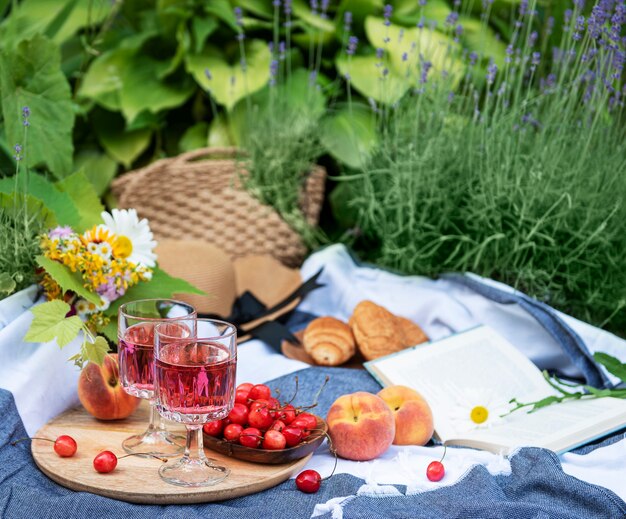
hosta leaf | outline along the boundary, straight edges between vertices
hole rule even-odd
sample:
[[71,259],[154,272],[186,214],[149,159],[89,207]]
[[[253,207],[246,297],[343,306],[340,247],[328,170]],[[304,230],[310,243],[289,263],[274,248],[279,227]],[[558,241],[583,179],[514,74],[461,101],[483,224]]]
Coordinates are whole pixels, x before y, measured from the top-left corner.
[[[36,36],[30,40],[21,42],[14,51],[7,49],[0,51],[0,88],[3,114],[6,131],[6,137],[9,143],[20,143],[27,146],[25,152],[25,161],[28,166],[45,164],[52,172],[62,177],[71,169],[73,146],[71,133],[74,125],[74,114],[69,83],[60,69],[60,53],[58,47],[50,40],[42,36]],[[27,143],[25,139],[25,129],[22,123],[22,109],[25,105],[29,107],[31,112]]]
[[33,320],[29,329],[24,338],[26,342],[48,342],[56,339],[58,346],[62,348],[74,340],[84,325],[78,316],[73,316],[66,319],[66,315],[70,310],[70,305],[62,301],[55,300],[33,307],[31,310],[34,316]]
[[55,184],[61,191],[68,194],[71,198],[80,216],[80,225],[76,230],[81,231],[98,224],[102,223],[101,214],[105,209],[101,202],[99,197],[92,185],[82,171],[78,171]]
[[176,294],[193,294],[206,295],[205,293],[184,280],[170,276],[158,267],[153,270],[153,276],[151,281],[139,283],[128,290],[125,295],[118,299],[104,312],[108,315],[116,315],[120,305],[126,302],[135,300],[146,299],[166,298],[171,297]]
[[[268,83],[270,76],[270,68],[271,56],[267,44],[259,40],[253,40],[246,43],[245,49],[246,59],[246,71],[244,72],[239,61],[232,65],[226,61],[225,57],[215,48],[205,48],[202,54],[189,55],[186,60],[186,68],[191,73],[198,84],[212,95],[218,103],[231,110],[239,100],[259,90]],[[208,80],[205,71],[210,70],[212,79]]]
[[427,28],[420,29],[416,28],[406,29],[393,24],[385,26],[382,18],[368,17],[365,24],[366,33],[371,44],[377,48],[382,48],[389,57],[391,64],[397,75],[404,78],[414,86],[418,86],[420,82],[421,70],[420,55],[424,60],[432,62],[432,68],[428,77],[429,81],[437,80],[444,81],[442,75],[445,70],[447,77],[446,81],[453,87],[457,85],[461,78],[465,69],[465,65],[460,58],[461,48],[452,38]]
[[91,292],[83,286],[83,281],[81,277],[78,273],[72,272],[64,265],[41,255],[36,257],[37,264],[45,270],[59,285],[65,291],[71,291],[88,301],[96,305],[100,305],[101,301],[98,295]]
[[77,154],[74,161],[74,170],[82,170],[84,174],[93,187],[98,196],[102,196],[108,187],[111,181],[114,177],[117,171],[118,166],[115,160],[105,154],[95,150],[85,150]]
[[150,129],[145,129],[129,131],[125,131],[124,126],[124,121],[118,114],[102,111],[94,111],[93,116],[95,132],[100,142],[109,155],[117,161],[121,163],[128,169],[134,160],[147,148],[150,143],[152,132]]
[[333,114],[328,115],[322,119],[320,139],[325,148],[337,159],[347,165],[354,168],[363,167],[365,162],[378,142],[374,115],[368,107],[354,103],[351,108],[346,107]]
[[207,146],[209,125],[205,122],[200,122],[188,128],[179,141],[179,151],[184,152],[200,148]]
[[[383,67],[379,66],[380,61],[375,55],[365,56],[352,56],[350,60],[343,54],[337,58],[336,65],[342,76],[350,75],[351,86],[365,97],[387,104],[392,104],[398,101],[410,87],[409,81],[397,74],[394,69],[390,67],[389,62],[385,61]],[[381,75],[383,68],[387,68],[389,72],[386,76]]]

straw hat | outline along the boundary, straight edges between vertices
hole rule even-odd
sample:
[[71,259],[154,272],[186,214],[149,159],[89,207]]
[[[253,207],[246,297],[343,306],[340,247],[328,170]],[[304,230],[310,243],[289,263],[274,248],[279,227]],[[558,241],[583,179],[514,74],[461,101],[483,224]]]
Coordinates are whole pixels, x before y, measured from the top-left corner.
[[[269,309],[284,299],[300,286],[302,281],[298,270],[286,267],[273,257],[265,255],[253,255],[232,259],[220,248],[208,242],[196,240],[164,240],[159,241],[156,250],[160,267],[170,275],[184,279],[207,294],[203,296],[177,293],[175,297],[194,306],[200,314],[215,314],[225,317],[230,316],[235,300],[248,290]],[[295,300],[288,305],[272,315],[264,316],[261,320],[271,320],[293,309],[299,301]],[[257,322],[251,321],[245,325],[249,330]]]

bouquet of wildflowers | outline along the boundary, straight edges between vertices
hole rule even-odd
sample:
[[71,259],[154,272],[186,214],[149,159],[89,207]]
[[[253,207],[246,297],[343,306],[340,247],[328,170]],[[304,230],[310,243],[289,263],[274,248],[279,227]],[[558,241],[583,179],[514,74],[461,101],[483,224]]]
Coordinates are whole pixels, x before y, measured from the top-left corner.
[[58,226],[43,236],[41,246],[44,258],[61,263],[73,273],[77,273],[84,288],[98,297],[88,299],[72,291],[65,291],[56,279],[46,270],[42,271],[41,284],[48,300],[60,299],[70,304],[73,312],[86,322],[90,330],[95,331],[109,323],[109,319],[104,313],[110,306],[112,302],[124,295],[129,288],[141,282],[150,280],[156,257],[153,251],[156,244],[146,219],[139,220],[135,210],[121,210],[113,209],[112,213],[102,212],[103,224],[96,225],[81,234],[77,233],[68,226]]

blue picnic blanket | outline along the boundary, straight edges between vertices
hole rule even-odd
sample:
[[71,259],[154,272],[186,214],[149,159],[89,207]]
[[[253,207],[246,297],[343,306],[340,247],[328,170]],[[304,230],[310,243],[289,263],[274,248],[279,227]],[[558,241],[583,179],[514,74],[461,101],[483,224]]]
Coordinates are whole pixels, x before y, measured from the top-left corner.
[[[54,483],[39,471],[32,460],[29,441],[12,446],[10,441],[27,436],[11,393],[0,389],[0,489],[0,519],[71,519],[123,517],[129,519],[183,518],[210,517],[255,519],[310,518],[317,504],[326,504],[317,512],[321,518],[474,518],[601,519],[626,517],[626,503],[610,490],[584,482],[563,472],[559,458],[549,450],[525,447],[511,457],[511,474],[493,476],[481,465],[473,467],[458,483],[432,491],[407,496],[405,487],[395,485],[393,493],[376,494],[361,491],[364,481],[349,474],[337,474],[324,482],[317,494],[302,494],[291,479],[271,489],[252,495],[222,502],[193,505],[152,506],[131,504],[87,493],[71,491]],[[270,387],[279,389],[283,395],[293,394],[296,374],[299,380],[299,390],[295,403],[301,405],[310,404],[327,374],[330,380],[321,393],[315,413],[324,416],[335,399],[345,393],[359,390],[376,392],[381,388],[365,371],[336,368],[311,367],[269,382]],[[601,445],[606,445],[624,438],[623,432],[605,440]],[[582,452],[590,452],[598,445],[586,447]]]

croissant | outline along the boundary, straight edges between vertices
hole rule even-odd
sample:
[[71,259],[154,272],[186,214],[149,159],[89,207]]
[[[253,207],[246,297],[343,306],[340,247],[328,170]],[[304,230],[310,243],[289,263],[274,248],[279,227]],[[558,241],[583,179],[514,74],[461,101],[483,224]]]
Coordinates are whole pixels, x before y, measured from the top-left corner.
[[370,360],[399,351],[403,349],[428,340],[421,328],[410,320],[395,315],[385,308],[365,299],[356,306],[350,319],[350,323],[358,348],[366,359]]
[[336,366],[344,363],[354,355],[356,349],[353,335],[349,326],[342,321],[331,317],[320,317],[312,321],[305,330],[303,338],[303,345],[305,350],[313,359],[317,364],[327,366]]

